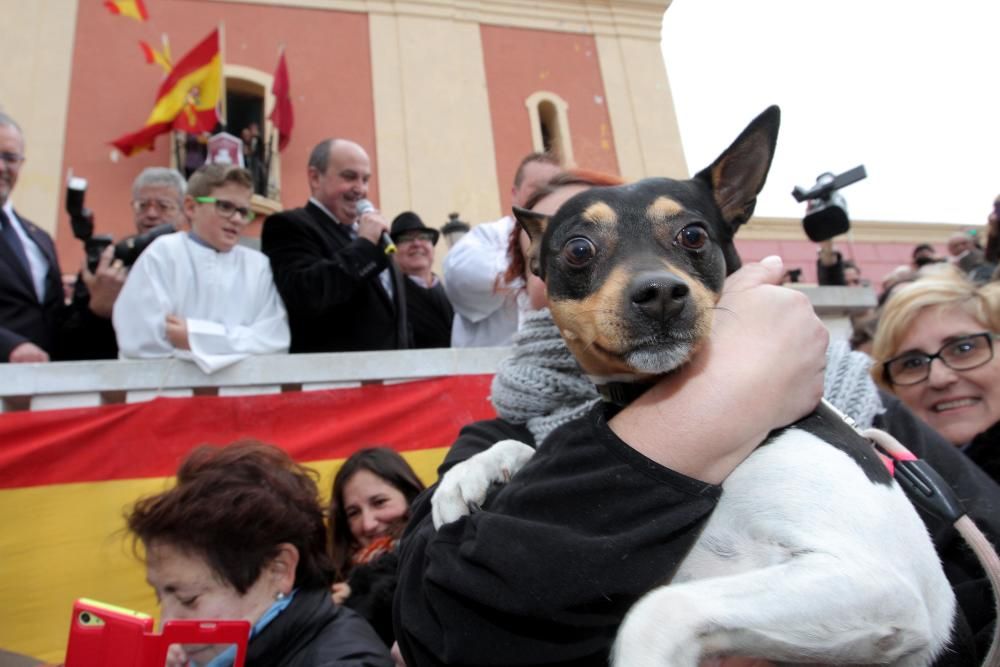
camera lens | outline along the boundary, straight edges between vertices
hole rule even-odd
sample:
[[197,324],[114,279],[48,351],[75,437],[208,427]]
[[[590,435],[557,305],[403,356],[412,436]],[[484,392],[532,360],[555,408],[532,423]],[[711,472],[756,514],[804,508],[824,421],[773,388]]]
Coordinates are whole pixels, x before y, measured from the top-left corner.
[[80,614],[80,619],[83,624],[89,624],[91,620],[91,617],[89,613],[85,612],[84,612]]

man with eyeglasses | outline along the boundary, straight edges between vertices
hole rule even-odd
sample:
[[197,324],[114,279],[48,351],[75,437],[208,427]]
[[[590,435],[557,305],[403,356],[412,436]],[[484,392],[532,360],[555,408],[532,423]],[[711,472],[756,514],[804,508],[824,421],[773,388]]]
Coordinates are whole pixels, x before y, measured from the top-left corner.
[[454,312],[440,279],[432,272],[435,246],[439,238],[439,231],[426,226],[416,213],[407,211],[398,215],[392,222],[390,236],[397,247],[396,260],[399,269],[406,277],[405,282],[407,317],[413,330],[414,348],[442,348],[450,346],[451,332]]
[[10,116],[0,112],[0,362],[35,363],[66,359],[101,358],[99,351],[113,336],[108,318],[124,277],[122,268],[113,264],[109,248],[94,273],[83,270],[81,290],[86,287],[87,291],[69,305],[65,304],[61,272],[54,244],[50,235],[16,212],[10,198],[25,160],[25,142],[22,130]]
[[[78,359],[114,359],[118,357],[118,348],[110,317],[116,299],[127,274],[127,269],[120,260],[113,259],[113,248],[107,248],[96,271],[92,275],[84,266],[73,288],[74,313],[68,321],[66,331],[67,337],[78,342],[68,351],[68,357]],[[146,234],[167,224],[175,230],[182,229],[186,221],[182,207],[186,186],[184,178],[176,170],[163,167],[147,167],[134,179],[131,190],[131,203],[137,235]],[[94,301],[104,303],[99,315],[85,306],[92,301],[91,289],[96,286],[102,298]],[[76,335],[78,330],[90,329],[94,334],[84,337]]]
[[154,358],[173,357],[190,360],[208,374],[253,355],[286,352],[291,340],[286,312],[275,287],[267,257],[257,251],[237,244],[243,230],[256,216],[251,209],[252,181],[248,170],[228,165],[205,165],[191,176],[182,208],[192,224],[190,231],[164,235],[156,239],[138,258],[114,307],[113,321],[121,356],[128,358]]
[[388,255],[383,238],[389,229],[382,215],[366,201],[372,167],[367,152],[355,142],[343,139],[327,139],[315,145],[309,157],[307,172],[311,196],[306,206],[281,212],[268,217],[262,229],[261,249],[269,257],[277,286],[289,313],[292,334],[291,353],[357,351],[404,349],[411,346],[411,334],[407,320],[402,276]]
[[147,167],[137,176],[132,185],[132,207],[137,234],[145,233],[163,224],[171,224],[177,229],[181,229],[185,222],[183,203],[186,190],[186,184],[181,174],[173,169],[161,167]]

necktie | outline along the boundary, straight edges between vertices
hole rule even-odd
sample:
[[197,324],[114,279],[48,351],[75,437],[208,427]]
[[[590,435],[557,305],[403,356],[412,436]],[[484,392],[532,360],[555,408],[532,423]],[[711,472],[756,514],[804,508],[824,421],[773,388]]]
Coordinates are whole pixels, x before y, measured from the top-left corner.
[[0,208],[0,235],[18,258],[26,273],[30,278],[31,274],[30,265],[22,242],[12,222],[2,208]]

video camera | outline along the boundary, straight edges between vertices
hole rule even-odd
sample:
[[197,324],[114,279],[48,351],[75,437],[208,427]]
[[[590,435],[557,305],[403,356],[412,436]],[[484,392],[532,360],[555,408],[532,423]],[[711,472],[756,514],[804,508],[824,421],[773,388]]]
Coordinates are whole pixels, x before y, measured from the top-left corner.
[[836,176],[829,172],[820,175],[813,187],[806,191],[797,185],[791,193],[798,203],[808,200],[806,215],[803,219],[803,226],[808,238],[814,242],[821,242],[847,232],[850,227],[845,200],[838,190],[865,178],[867,174],[864,166],[860,165]]
[[[107,234],[94,234],[94,213],[83,205],[88,184],[86,179],[78,177],[70,177],[67,184],[66,201],[66,210],[70,217],[70,223],[75,238],[83,241],[88,269],[92,272],[96,270],[102,253],[107,246],[114,243],[112,236]],[[125,238],[114,245],[114,258],[121,260],[124,266],[131,267],[142,253],[157,237],[177,231],[172,224],[165,223],[146,232]]]

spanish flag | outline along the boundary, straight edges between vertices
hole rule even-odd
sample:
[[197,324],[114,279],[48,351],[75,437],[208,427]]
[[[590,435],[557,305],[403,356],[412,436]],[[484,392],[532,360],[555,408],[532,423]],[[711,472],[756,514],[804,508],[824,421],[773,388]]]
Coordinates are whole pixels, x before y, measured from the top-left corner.
[[148,21],[148,13],[144,4],[143,0],[108,0],[104,2],[104,6],[114,14],[129,17],[141,22]]
[[169,489],[180,461],[198,444],[223,444],[249,437],[277,445],[320,474],[320,490],[328,499],[333,477],[343,461],[360,448],[381,444],[402,453],[424,483],[434,483],[438,467],[463,426],[471,422],[496,417],[488,398],[492,375],[448,376],[404,383],[248,396],[197,396],[94,407],[0,413],[0,513],[4,523],[0,535],[0,648],[56,663],[64,660],[73,601],[82,596],[156,615],[156,602],[124,529],[123,514],[137,499]]
[[220,49],[219,29],[217,29],[178,61],[160,87],[155,105],[147,120],[143,129],[110,142],[127,156],[144,149],[152,149],[156,137],[173,129],[190,133],[211,132],[219,120],[217,108],[223,93],[222,60]]
[[165,33],[162,39],[163,46],[162,51],[158,51],[145,41],[138,42],[148,65],[149,64],[157,63],[164,71],[165,75],[169,75],[173,67],[169,44]]

